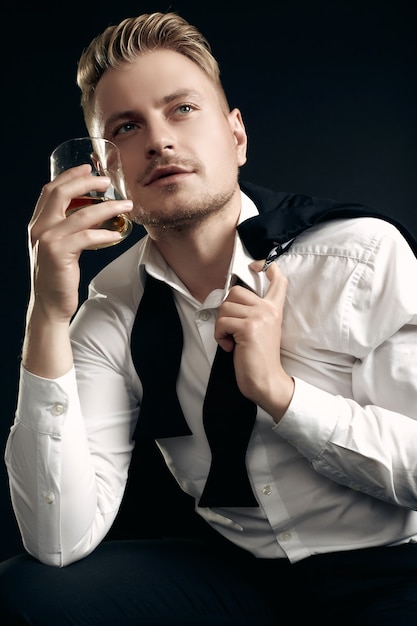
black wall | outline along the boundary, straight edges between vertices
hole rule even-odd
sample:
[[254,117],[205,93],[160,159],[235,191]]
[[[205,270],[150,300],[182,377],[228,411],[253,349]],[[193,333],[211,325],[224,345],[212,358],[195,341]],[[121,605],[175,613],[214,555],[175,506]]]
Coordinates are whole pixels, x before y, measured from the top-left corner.
[[[28,288],[26,241],[26,227],[42,184],[48,180],[48,156],[55,145],[70,137],[85,134],[75,79],[77,57],[89,40],[109,24],[140,12],[174,9],[199,27],[210,41],[221,66],[223,80],[232,106],[240,107],[249,133],[249,160],[241,176],[277,189],[366,203],[400,218],[417,233],[417,141],[416,38],[417,14],[415,1],[375,2],[285,0],[271,3],[261,0],[247,7],[235,1],[206,3],[189,0],[142,2],[103,0],[99,3],[32,3],[27,10],[15,4],[3,7],[1,55],[2,91],[1,159],[2,181],[2,270],[3,292],[1,311],[2,347],[2,376],[0,446],[2,454],[15,409],[20,350]],[[1,517],[0,560],[18,552],[22,548],[10,504],[5,467],[0,462],[0,513]],[[124,248],[83,254],[81,298],[90,277]]]

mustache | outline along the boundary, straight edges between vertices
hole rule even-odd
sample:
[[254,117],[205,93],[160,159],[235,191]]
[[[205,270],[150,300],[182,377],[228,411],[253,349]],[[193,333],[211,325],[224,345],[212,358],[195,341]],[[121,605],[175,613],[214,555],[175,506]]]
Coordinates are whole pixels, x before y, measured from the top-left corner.
[[164,167],[173,166],[182,167],[189,170],[198,171],[201,169],[201,164],[197,159],[173,157],[168,155],[169,156],[157,156],[150,162],[144,171],[137,177],[136,183],[140,184],[149,179],[152,175],[155,169],[159,167]]

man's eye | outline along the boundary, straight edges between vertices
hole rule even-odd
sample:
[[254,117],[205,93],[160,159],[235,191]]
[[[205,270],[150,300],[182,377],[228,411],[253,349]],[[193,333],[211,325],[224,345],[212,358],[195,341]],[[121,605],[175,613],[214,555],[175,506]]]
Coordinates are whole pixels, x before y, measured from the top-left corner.
[[192,105],[188,104],[183,104],[177,107],[177,111],[181,114],[186,114],[192,111],[193,109]]
[[117,135],[124,134],[136,128],[136,125],[132,123],[126,123],[122,125],[115,129],[114,135]]

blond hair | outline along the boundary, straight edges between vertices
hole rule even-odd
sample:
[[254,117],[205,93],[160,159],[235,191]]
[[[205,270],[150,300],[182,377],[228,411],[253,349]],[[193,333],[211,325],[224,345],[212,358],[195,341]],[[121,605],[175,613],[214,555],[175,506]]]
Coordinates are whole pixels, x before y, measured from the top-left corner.
[[221,83],[219,66],[211,51],[211,46],[199,30],[177,14],[172,12],[164,13],[156,12],[125,19],[117,25],[110,26],[99,35],[95,37],[83,52],[78,62],[77,83],[81,91],[81,104],[87,125],[91,117],[94,104],[95,89],[100,79],[106,70],[112,68],[116,69],[135,60],[145,53],[161,48],[175,51],[187,57],[199,66],[214,84],[218,90],[225,111],[229,110],[227,100]]

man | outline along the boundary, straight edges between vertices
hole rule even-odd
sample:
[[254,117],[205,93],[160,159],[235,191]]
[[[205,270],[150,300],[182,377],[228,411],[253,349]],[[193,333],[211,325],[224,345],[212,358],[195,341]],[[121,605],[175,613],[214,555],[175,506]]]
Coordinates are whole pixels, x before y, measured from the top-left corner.
[[[239,182],[239,171],[246,161],[246,133],[240,111],[229,109],[219,78],[218,67],[202,34],[177,15],[155,13],[123,21],[94,40],[79,60],[78,77],[87,129],[91,136],[104,136],[119,145],[131,201],[108,202],[64,217],[71,198],[105,187],[108,181],[91,177],[87,166],[77,167],[44,186],[30,224],[33,283],[23,350],[17,415],[5,450],[13,503],[28,555],[4,563],[1,572],[1,615],[7,623],[61,624],[279,624],[288,610],[294,620],[318,618],[326,625],[345,619],[342,623],[411,625],[417,618],[417,360],[417,290],[413,288],[417,267],[412,235],[365,207],[341,205],[297,195],[275,193]],[[101,543],[116,517],[123,494],[136,437],[154,437],[182,490],[195,498],[196,510],[211,531],[200,539]],[[118,240],[114,232],[94,229],[94,224],[127,211],[148,233],[93,280],[88,298],[70,324],[78,306],[79,256],[84,249]],[[138,504],[138,516],[153,514]],[[166,510],[167,526],[175,510]]]

